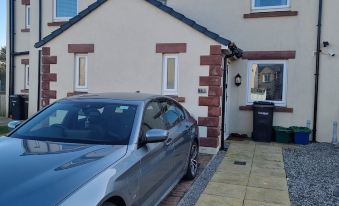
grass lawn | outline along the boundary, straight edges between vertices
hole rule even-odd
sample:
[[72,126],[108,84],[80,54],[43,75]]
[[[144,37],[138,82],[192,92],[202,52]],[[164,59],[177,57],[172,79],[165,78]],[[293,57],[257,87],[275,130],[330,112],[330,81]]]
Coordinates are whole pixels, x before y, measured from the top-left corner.
[[7,126],[0,126],[0,135],[1,135],[5,134],[9,132]]

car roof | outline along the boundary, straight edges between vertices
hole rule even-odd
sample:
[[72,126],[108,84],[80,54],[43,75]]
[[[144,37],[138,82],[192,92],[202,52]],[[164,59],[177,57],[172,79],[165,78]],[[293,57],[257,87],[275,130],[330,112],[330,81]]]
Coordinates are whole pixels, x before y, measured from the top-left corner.
[[160,95],[159,95],[143,93],[136,93],[138,92],[132,93],[121,93],[115,92],[117,93],[104,93],[86,94],[78,95],[66,98],[64,100],[110,100],[114,100],[133,101],[141,101],[146,102],[153,99],[160,97],[164,97]]

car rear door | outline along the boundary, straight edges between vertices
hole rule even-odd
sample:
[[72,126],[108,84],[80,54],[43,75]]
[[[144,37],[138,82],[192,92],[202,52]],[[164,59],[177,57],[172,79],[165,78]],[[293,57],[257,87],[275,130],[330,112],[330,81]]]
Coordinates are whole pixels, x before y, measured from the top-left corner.
[[[172,159],[174,152],[174,145],[170,142],[162,142],[158,143],[152,143],[140,145],[139,151],[141,155],[141,182],[139,194],[139,205],[155,205],[160,198],[164,195],[169,188],[171,184],[170,180],[168,177],[171,172],[170,170],[172,163]],[[159,101],[151,101],[145,108],[141,129],[141,139],[149,129],[166,129],[165,124],[162,118],[163,112]]]

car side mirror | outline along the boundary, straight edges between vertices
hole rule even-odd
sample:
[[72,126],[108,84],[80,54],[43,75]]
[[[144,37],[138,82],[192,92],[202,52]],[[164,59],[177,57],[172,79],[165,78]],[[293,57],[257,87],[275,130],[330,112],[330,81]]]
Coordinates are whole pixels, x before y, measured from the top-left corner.
[[8,130],[11,131],[18,127],[21,123],[21,121],[12,121],[10,122],[9,122],[7,126],[8,126]]
[[157,129],[152,129],[148,131],[147,130],[145,137],[145,142],[148,143],[156,143],[165,141],[168,137],[169,134],[167,130]]

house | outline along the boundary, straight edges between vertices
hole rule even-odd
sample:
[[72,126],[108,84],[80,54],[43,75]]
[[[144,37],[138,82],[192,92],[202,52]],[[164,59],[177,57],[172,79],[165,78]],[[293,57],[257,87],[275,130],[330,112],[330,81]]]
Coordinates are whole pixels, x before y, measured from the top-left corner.
[[[9,0],[9,7],[8,48],[11,53],[7,68],[8,95],[23,94],[29,98],[29,115],[58,99],[77,94],[118,91],[157,93],[174,97],[186,107],[198,121],[203,152],[215,153],[221,145],[221,138],[237,133],[251,135],[252,129],[252,105],[255,100],[275,102],[274,124],[282,126],[303,125],[311,124],[317,141],[330,142],[332,138],[333,123],[339,120],[339,96],[337,91],[339,71],[335,66],[339,61],[334,54],[339,44],[338,28],[335,23],[339,2],[324,2],[323,7],[321,38],[317,41],[318,0],[284,0],[280,1],[256,0],[233,1],[215,0],[161,0],[45,0],[33,1],[27,0],[15,1]],[[241,80],[240,84],[235,84],[235,77]]]

